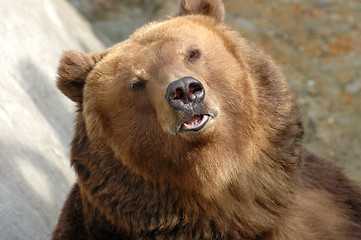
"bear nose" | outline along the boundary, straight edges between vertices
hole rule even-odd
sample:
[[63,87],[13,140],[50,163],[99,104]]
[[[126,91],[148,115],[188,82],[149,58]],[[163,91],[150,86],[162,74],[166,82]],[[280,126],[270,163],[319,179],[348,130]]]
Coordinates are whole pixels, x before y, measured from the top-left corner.
[[193,107],[194,104],[197,104],[203,101],[205,93],[202,83],[196,79],[188,76],[172,82],[168,85],[165,98],[171,107],[177,110],[182,110],[184,111],[188,109]]

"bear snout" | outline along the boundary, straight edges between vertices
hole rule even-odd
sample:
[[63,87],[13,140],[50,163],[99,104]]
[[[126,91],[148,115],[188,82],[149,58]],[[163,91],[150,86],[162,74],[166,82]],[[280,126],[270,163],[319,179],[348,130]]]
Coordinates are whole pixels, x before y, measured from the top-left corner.
[[165,98],[168,103],[173,109],[188,112],[193,109],[198,107],[196,106],[203,101],[205,95],[205,91],[203,86],[201,82],[194,78],[188,76],[172,82],[168,85]]
[[178,79],[170,83],[167,88],[165,98],[171,108],[179,113],[179,117],[176,132],[181,131],[181,132],[186,131],[199,131],[203,129],[208,122],[209,119],[214,115],[210,113],[207,107],[205,107],[203,102],[205,95],[205,89],[202,83],[193,77],[189,76]]

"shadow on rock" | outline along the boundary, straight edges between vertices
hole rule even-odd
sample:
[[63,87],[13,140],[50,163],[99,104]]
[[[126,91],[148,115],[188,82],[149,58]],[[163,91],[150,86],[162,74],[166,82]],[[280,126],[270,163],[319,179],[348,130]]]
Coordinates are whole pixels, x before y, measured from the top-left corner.
[[[71,183],[70,177],[65,175],[62,164],[60,160],[61,156],[58,155],[49,148],[35,150],[31,147],[18,142],[12,142],[7,139],[0,139],[0,149],[5,150],[0,152],[0,158],[2,162],[2,167],[0,171],[0,199],[8,199],[0,202],[0,215],[7,221],[2,221],[0,226],[1,238],[3,240],[24,239],[48,239],[56,223],[57,218],[65,198],[69,190]],[[32,222],[37,220],[37,225]]]

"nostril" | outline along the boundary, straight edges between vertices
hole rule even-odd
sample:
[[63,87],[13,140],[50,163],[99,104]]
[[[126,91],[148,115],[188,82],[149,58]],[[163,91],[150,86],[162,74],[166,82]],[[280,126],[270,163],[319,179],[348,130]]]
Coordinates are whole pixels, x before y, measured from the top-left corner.
[[195,94],[200,93],[204,90],[203,89],[202,85],[195,83],[191,83],[189,86],[189,92],[191,95]]
[[174,92],[173,96],[172,96],[171,100],[175,101],[180,100],[183,98],[184,94],[181,88],[177,88]]
[[203,100],[204,96],[204,90],[203,85],[199,82],[198,81],[196,82],[190,83],[188,87],[189,94],[188,99],[192,102],[199,102]]

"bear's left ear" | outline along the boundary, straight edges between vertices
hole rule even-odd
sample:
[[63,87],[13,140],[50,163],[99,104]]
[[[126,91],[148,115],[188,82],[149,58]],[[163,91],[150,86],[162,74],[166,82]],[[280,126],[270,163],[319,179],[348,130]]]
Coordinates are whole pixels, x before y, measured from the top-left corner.
[[209,16],[214,18],[219,22],[223,22],[225,17],[225,13],[224,6],[222,0],[181,0],[178,16],[191,15],[204,15]]
[[93,53],[89,55],[76,51],[67,51],[64,52],[60,61],[58,69],[57,86],[60,91],[74,102],[82,102],[83,98],[83,88],[87,77],[89,73],[95,65],[105,54],[102,55]]

